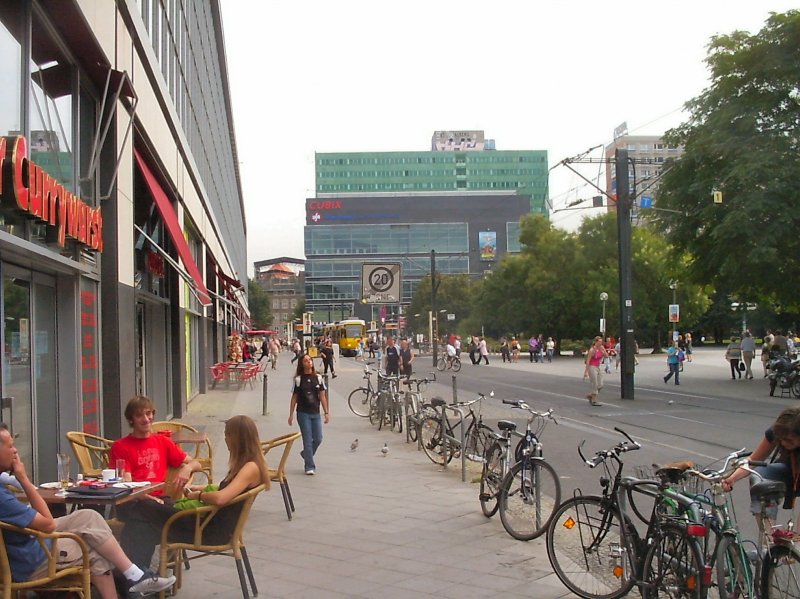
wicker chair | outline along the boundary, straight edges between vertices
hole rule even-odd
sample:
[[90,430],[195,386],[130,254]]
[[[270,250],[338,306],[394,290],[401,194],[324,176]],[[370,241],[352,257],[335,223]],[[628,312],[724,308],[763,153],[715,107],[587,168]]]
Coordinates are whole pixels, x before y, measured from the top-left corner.
[[285,447],[279,461],[277,469],[270,468],[269,472],[271,480],[279,483],[284,501],[288,519],[291,520],[295,508],[285,471],[286,464],[294,442],[302,436],[300,432],[288,433],[261,443],[262,452],[266,456],[269,451],[282,445]]
[[[234,558],[244,599],[249,599],[245,570],[254,596],[258,595],[258,591],[243,539],[243,531],[253,503],[259,493],[265,489],[266,485],[262,484],[239,495],[225,507],[242,502],[243,506],[230,537],[226,543],[214,545],[205,544],[203,540],[203,532],[222,508],[215,506],[208,506],[192,509],[183,510],[171,516],[164,525],[161,538],[159,572],[160,576],[167,576],[167,569],[172,569],[176,578],[176,591],[181,585],[184,562],[212,555],[226,555]],[[192,542],[169,541],[170,527],[179,520],[190,517],[194,522],[194,533]],[[159,598],[164,599],[167,591],[161,591]],[[187,557],[187,552],[193,553]]]
[[[201,466],[201,471],[206,477],[209,484],[213,483],[212,471],[213,459],[213,453],[210,441],[207,438],[204,443],[195,444],[194,454],[187,452],[191,457],[199,462]],[[151,424],[151,432],[156,433],[163,431],[169,431],[174,434],[187,431],[197,433],[197,429],[189,425],[175,421],[158,421]]]
[[80,432],[67,432],[66,436],[78,461],[81,473],[85,476],[100,477],[103,469],[109,468],[109,453],[112,442],[111,440],[86,433]]
[[[27,595],[26,590],[72,592],[82,599],[91,599],[89,549],[84,540],[72,533],[47,533],[27,528],[22,528],[0,521],[0,558],[0,593],[3,599],[10,599]],[[47,572],[41,577],[21,582],[12,582],[9,559],[4,537],[7,531],[34,537],[42,548],[47,558]],[[57,569],[57,539],[74,539],[82,548],[82,563],[74,566]],[[47,547],[46,540],[52,540],[51,546]]]

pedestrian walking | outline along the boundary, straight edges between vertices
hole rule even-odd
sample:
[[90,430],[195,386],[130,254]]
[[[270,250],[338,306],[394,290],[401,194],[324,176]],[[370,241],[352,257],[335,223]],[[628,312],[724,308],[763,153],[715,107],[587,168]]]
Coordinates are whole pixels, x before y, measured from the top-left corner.
[[474,366],[480,364],[479,341],[477,336],[472,336],[470,342],[470,351],[469,353],[471,362]]
[[[316,468],[314,457],[323,440],[322,423],[328,424],[330,419],[327,392],[322,376],[316,373],[313,359],[305,353],[299,361],[295,376],[290,403],[290,411],[288,419],[289,426],[293,425],[295,410],[297,415],[297,422],[301,432],[303,443],[303,449],[300,454],[304,461],[304,470],[307,475],[314,475]],[[324,416],[320,417],[320,408]]]
[[[528,343],[529,359],[532,364],[534,362],[534,358],[538,352],[537,351],[537,347],[538,341],[537,336],[533,335],[529,338]],[[538,362],[538,356],[537,359]]]
[[746,330],[743,338],[741,342],[741,353],[745,368],[745,379],[754,379],[751,367],[756,348],[754,339],[753,339],[750,331]]
[[510,348],[511,352],[511,362],[517,363],[519,358],[520,352],[520,344],[518,340],[514,337],[512,337],[511,346]]
[[554,356],[555,347],[555,343],[552,337],[548,337],[546,344],[546,351],[547,355],[548,363],[552,363],[552,360]]
[[324,370],[324,375],[328,374],[329,368],[332,378],[336,378],[337,376],[334,369],[335,355],[332,345],[332,342],[329,338],[320,348]]
[[763,377],[767,377],[769,373],[769,363],[771,350],[772,340],[771,335],[766,335],[763,340],[761,352],[761,359],[763,371]]
[[503,363],[511,362],[510,351],[509,347],[508,342],[504,337],[501,341],[500,351]]
[[487,344],[485,338],[481,337],[479,343],[479,352],[480,356],[479,363],[481,359],[485,360],[485,364],[489,366],[488,353],[488,349]]
[[679,347],[677,339],[667,350],[667,363],[669,370],[668,374],[663,377],[666,384],[674,375],[675,385],[680,385],[679,379],[680,365],[681,360],[679,355],[682,351]]
[[601,363],[608,355],[603,343],[602,337],[596,336],[592,345],[587,352],[585,361],[584,378],[588,378],[590,383],[590,391],[586,397],[592,406],[603,405],[596,400],[603,385],[603,377],[601,367]]
[[741,345],[737,337],[733,337],[725,352],[725,359],[729,361],[732,379],[741,378],[741,370],[745,369],[743,366],[740,370],[741,349]]

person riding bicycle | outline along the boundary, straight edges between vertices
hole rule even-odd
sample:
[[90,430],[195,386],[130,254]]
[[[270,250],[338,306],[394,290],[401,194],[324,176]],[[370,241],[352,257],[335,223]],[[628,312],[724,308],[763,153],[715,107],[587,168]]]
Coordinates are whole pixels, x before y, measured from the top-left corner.
[[449,341],[446,345],[447,368],[450,369],[452,368],[454,358],[456,358],[456,349]]

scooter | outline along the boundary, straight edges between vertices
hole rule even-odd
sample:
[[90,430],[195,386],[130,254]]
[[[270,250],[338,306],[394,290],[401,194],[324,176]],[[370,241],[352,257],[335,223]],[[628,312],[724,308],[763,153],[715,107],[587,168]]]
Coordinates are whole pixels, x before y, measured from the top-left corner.
[[768,361],[768,377],[770,388],[770,396],[774,396],[775,389],[779,387],[782,389],[791,389],[792,395],[797,398],[800,398],[800,360],[797,356],[781,355],[775,355]]

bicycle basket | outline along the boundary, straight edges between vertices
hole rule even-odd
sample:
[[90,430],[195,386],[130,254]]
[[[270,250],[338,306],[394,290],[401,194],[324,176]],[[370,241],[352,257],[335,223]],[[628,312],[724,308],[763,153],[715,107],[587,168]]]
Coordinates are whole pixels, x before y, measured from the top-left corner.
[[687,476],[684,471],[678,468],[663,468],[657,465],[653,464],[651,465],[642,465],[634,466],[634,473],[637,478],[652,480],[657,480],[662,483],[690,494],[703,494],[705,490],[705,484],[700,478],[693,476]]

